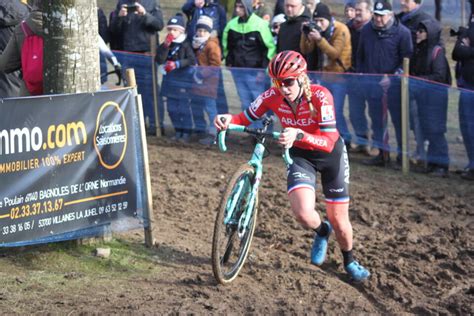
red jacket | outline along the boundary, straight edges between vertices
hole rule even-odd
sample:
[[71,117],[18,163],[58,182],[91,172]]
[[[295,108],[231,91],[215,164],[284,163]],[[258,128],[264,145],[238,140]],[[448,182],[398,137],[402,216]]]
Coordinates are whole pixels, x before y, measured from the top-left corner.
[[263,116],[264,113],[271,110],[279,117],[282,128],[291,127],[301,129],[304,133],[304,137],[299,141],[295,141],[294,146],[303,149],[316,150],[326,152],[332,152],[335,143],[339,138],[339,133],[336,128],[336,120],[334,108],[333,96],[325,87],[318,85],[311,85],[312,96],[311,100],[316,113],[312,117],[307,100],[304,96],[294,112],[278,89],[274,87],[269,89],[263,93],[243,112],[237,115],[233,115],[231,123],[246,126]]

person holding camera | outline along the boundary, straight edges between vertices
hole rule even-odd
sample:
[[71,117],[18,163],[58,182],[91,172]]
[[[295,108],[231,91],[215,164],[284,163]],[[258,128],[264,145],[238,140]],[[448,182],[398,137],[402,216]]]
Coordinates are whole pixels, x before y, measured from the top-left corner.
[[111,14],[110,29],[111,36],[114,44],[112,49],[121,50],[131,52],[150,52],[150,37],[163,29],[164,25],[163,16],[158,1],[154,0],[143,0],[137,1],[123,0],[119,0],[115,11]]
[[459,106],[459,120],[461,132],[468,157],[468,164],[460,176],[464,179],[474,181],[474,14],[472,14],[470,24],[468,29],[461,30],[452,53],[453,60],[457,61],[456,72],[457,86],[464,89],[460,90]]
[[[351,39],[349,29],[345,24],[335,20],[330,13],[330,9],[325,3],[319,3],[314,12],[312,21],[303,23],[302,30],[302,34],[300,38],[300,48],[302,53],[307,55],[312,54],[316,62],[316,70],[320,71],[342,73],[347,71],[351,68],[352,64],[351,58],[352,54]],[[331,92],[334,97],[334,103],[337,120],[337,128],[344,140],[346,145],[350,144],[351,136],[344,115],[344,103],[346,91],[346,82],[342,75],[335,76],[331,75],[324,75],[325,85]]]

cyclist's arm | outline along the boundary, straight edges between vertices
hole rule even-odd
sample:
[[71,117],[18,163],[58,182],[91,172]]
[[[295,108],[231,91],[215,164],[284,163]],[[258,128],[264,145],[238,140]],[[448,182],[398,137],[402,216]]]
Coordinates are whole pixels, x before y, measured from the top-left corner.
[[339,138],[339,134],[336,129],[334,124],[334,131],[323,131],[319,134],[315,134],[307,132],[302,130],[303,136],[301,140],[295,142],[295,144],[300,143],[304,143],[309,145],[309,149],[321,151],[329,153],[334,149],[335,144]]
[[296,146],[300,142],[305,144],[310,149],[331,153],[340,136],[336,126],[336,119],[332,94],[324,86],[318,86],[313,92],[312,103],[317,112],[313,120],[316,121],[312,124],[317,124],[317,128],[315,130],[313,126],[302,130],[303,134],[302,140],[295,142]]
[[273,95],[271,90],[275,88],[271,88],[260,95],[242,112],[236,115],[232,115],[232,119],[231,123],[241,125],[248,126],[253,122],[261,119],[264,114],[270,109],[269,105],[267,104],[268,100],[268,95]]

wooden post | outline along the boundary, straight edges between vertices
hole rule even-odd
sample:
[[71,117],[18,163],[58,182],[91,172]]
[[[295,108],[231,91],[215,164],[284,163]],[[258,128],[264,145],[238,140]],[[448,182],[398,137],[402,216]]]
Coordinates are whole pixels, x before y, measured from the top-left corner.
[[157,44],[157,38],[156,34],[150,37],[150,43],[152,58],[152,71],[153,97],[154,103],[155,123],[156,135],[157,137],[161,137],[161,129],[159,123],[160,118],[160,114],[158,110],[158,106],[157,83],[157,72],[155,60]]
[[466,5],[465,0],[461,0],[460,3],[461,1],[461,26],[468,25],[469,23],[467,22],[466,24],[466,14],[465,9]]
[[404,58],[403,63],[403,70],[404,72],[401,79],[401,121],[402,143],[402,170],[404,174],[408,174],[409,172],[408,142],[409,126],[409,58]]
[[154,246],[156,242],[153,235],[153,230],[154,222],[152,198],[151,181],[150,176],[148,155],[146,135],[146,131],[144,123],[144,116],[143,112],[141,95],[137,93],[135,73],[134,74],[134,69],[127,69],[126,72],[127,81],[130,87],[134,88],[134,96],[136,97],[141,136],[142,144],[142,152],[144,163],[144,167],[145,179],[147,194],[147,212],[144,213],[144,215],[148,220],[149,226],[144,228],[145,244],[148,248]]

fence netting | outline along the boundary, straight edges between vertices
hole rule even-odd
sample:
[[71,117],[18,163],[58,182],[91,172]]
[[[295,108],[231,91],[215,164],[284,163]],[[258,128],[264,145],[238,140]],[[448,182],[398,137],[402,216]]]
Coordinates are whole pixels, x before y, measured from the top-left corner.
[[[265,69],[213,67],[189,67],[165,73],[162,67],[156,66],[157,83],[156,94],[159,122],[155,122],[152,70],[152,57],[148,55],[133,54],[115,52],[124,69],[134,67],[139,92],[142,96],[147,127],[150,134],[154,134],[158,126],[168,138],[182,133],[189,135],[191,141],[198,137],[215,132],[209,119],[218,113],[238,113],[246,107],[260,94],[270,87],[271,83]],[[391,152],[393,156],[400,158],[402,130],[401,95],[401,85],[402,77],[393,75],[388,76],[367,74],[309,72],[309,76],[312,82],[325,86],[332,92],[334,99],[338,130],[345,140],[354,144],[365,144]],[[412,159],[421,160],[440,165],[448,165],[454,168],[464,168],[468,162],[461,133],[458,106],[460,95],[474,102],[474,91],[452,87],[414,77],[408,77],[409,111],[408,154]],[[461,121],[474,121],[474,117],[464,117]],[[380,83],[388,79],[389,85]],[[278,122],[274,128],[279,129]]]

